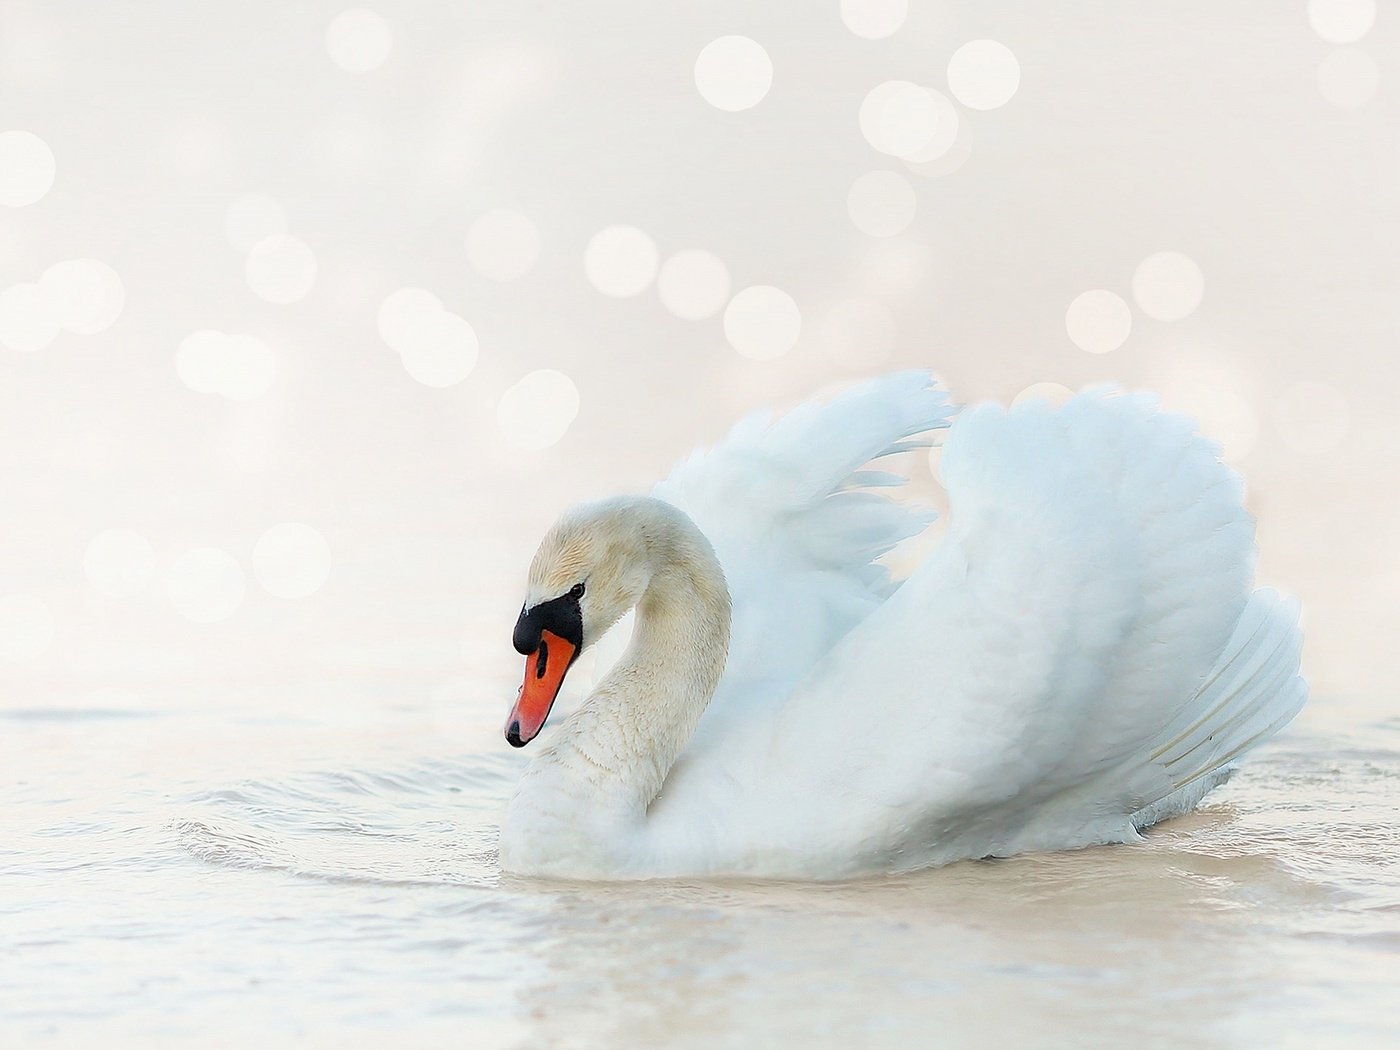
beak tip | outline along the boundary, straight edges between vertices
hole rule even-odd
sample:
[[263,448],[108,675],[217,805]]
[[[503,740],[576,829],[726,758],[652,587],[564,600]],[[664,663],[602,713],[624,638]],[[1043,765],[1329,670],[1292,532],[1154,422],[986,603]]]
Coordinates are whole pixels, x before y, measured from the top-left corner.
[[528,740],[521,737],[520,732],[520,724],[518,720],[512,720],[506,730],[505,735],[507,742],[512,746],[516,748],[524,747]]

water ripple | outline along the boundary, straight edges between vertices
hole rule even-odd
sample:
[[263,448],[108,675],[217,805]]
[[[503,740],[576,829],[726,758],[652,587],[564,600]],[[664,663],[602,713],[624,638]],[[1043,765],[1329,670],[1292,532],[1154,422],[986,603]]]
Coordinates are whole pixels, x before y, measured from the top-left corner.
[[189,812],[172,820],[167,828],[183,850],[204,862],[230,868],[277,870],[309,878],[392,884],[495,884],[495,817],[512,783],[513,766],[493,756],[472,756],[468,759],[427,761],[406,769],[317,771],[275,780],[256,780],[192,793],[184,801]]

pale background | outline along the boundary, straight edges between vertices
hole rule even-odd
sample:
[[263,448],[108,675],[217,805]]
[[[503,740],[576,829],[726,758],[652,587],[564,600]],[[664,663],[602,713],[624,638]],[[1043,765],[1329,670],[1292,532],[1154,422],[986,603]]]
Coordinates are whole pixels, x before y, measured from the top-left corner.
[[[693,1045],[821,1045],[912,1045],[939,1031],[961,1046],[990,1031],[1028,1045],[1257,1046],[1393,1045],[1400,658],[1400,445],[1393,419],[1400,330],[1400,12],[1365,0],[744,3],[378,2],[369,13],[337,2],[3,1],[0,25],[0,1042],[158,1046],[300,1042],[310,1031],[332,1046],[472,1033],[478,1044],[656,1046],[661,1032]],[[1012,861],[847,888],[547,890],[500,881],[491,853],[498,810],[521,766],[499,735],[521,668],[509,642],[530,554],[554,515],[573,500],[647,486],[740,415],[899,366],[932,369],[967,403],[1108,382],[1157,390],[1223,443],[1259,520],[1260,578],[1303,597],[1313,703],[1297,725],[1196,815],[1139,848]],[[940,500],[928,456],[909,457],[918,493]]]
[[[1169,405],[1197,413],[1245,475],[1260,528],[1263,579],[1300,593],[1307,609],[1307,669],[1319,693],[1375,691],[1396,682],[1400,442],[1392,423],[1400,295],[1400,109],[1383,64],[1400,39],[1385,10],[1371,28],[1359,3],[1278,4],[914,4],[892,35],[866,40],[898,23],[897,3],[837,5],[395,4],[333,24],[338,4],[10,3],[0,37],[4,127],[38,135],[54,156],[53,185],[34,203],[0,211],[0,286],[28,284],[61,260],[95,258],[116,273],[125,302],[95,335],[62,331],[27,353],[0,346],[0,611],[5,678],[53,687],[63,703],[141,675],[315,670],[328,649],[371,647],[435,673],[454,672],[462,624],[413,615],[426,590],[464,595],[525,562],[535,536],[569,500],[646,484],[746,409],[792,402],[839,381],[893,367],[932,367],[962,402],[1011,398],[1030,384],[1113,382],[1163,391]],[[698,248],[719,260],[732,290],[775,285],[800,311],[800,337],[773,336],[754,361],[725,338],[725,288],[674,279],[701,319],[678,318],[659,298],[646,245],[662,260]],[[383,300],[402,286],[427,289],[471,327],[446,328],[442,344],[479,342],[471,374],[443,388],[415,380],[375,323]],[[330,547],[326,583],[292,604],[259,586],[253,551],[266,530],[282,521],[310,525]],[[771,61],[771,87],[749,109],[721,110],[697,91],[696,57],[713,39],[748,35]],[[168,597],[189,549],[226,550],[248,585],[214,624],[192,623]],[[931,122],[895,102],[885,128],[899,150],[937,154],[950,127],[959,137],[931,170],[878,151],[862,132],[862,100],[885,81],[911,81],[942,93]],[[263,341],[222,366],[236,400],[183,383],[176,354],[190,333],[209,329]],[[1110,353],[1086,353],[1066,330],[1069,304],[1097,288],[1124,304],[1132,330]],[[955,50],[980,38],[1008,47],[1020,76],[983,61],[992,110],[959,105],[947,73]],[[95,577],[145,550],[129,535],[83,570],[90,542],[109,529],[132,529],[151,547],[151,565],[106,596]],[[1156,311],[1134,298],[1135,269],[1159,252],[1181,253],[1198,267],[1203,294],[1193,310],[1189,271],[1162,271]],[[594,274],[630,295],[603,294],[584,267],[589,239],[616,224],[643,231],[641,251],[600,252]],[[742,105],[763,87],[763,67],[741,53],[712,79]],[[568,390],[506,391],[541,368],[567,375],[579,403],[571,425]],[[14,295],[0,312],[0,335],[38,325],[37,304]],[[284,230],[297,240],[265,243],[262,294],[246,274],[251,245]],[[468,366],[448,349],[419,370],[449,382]],[[26,146],[5,152],[0,177],[23,190]],[[238,590],[217,569],[194,567],[189,587]],[[500,645],[516,594],[502,592]],[[425,567],[402,556],[414,547],[436,552]]]

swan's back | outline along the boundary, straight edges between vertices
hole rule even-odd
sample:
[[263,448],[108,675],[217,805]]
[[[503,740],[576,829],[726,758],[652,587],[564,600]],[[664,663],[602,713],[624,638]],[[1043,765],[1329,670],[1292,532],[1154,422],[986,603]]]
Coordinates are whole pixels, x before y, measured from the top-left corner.
[[1081,395],[1059,410],[1037,402],[1010,410],[988,405],[964,414],[950,432],[941,463],[951,507],[949,530],[928,560],[891,597],[856,625],[773,712],[767,724],[744,723],[742,733],[764,737],[757,747],[735,738],[726,777],[766,800],[761,810],[695,813],[678,783],[672,821],[710,827],[717,866],[757,872],[832,875],[1132,839],[1140,825],[1192,806],[1244,752],[1285,725],[1303,704],[1296,607],[1265,591],[1251,595],[1254,560],[1253,525],[1242,504],[1242,483],[1185,418],[1160,413],[1153,398],[1099,393]]

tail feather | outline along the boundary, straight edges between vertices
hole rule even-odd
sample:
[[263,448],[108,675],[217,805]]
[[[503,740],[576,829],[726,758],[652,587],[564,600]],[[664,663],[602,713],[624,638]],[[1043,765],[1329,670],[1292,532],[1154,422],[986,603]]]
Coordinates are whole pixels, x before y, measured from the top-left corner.
[[1202,793],[1192,790],[1208,777],[1223,774],[1246,752],[1276,734],[1294,718],[1305,703],[1308,688],[1298,674],[1302,641],[1298,602],[1286,599],[1271,589],[1261,589],[1252,595],[1227,647],[1201,687],[1161,735],[1130,778],[1139,812],[1151,810],[1156,820],[1173,814],[1173,808],[1163,800],[1190,797],[1190,805],[1183,804],[1175,813],[1190,808]]
[[[1211,743],[1256,712],[1259,702],[1273,696],[1296,671],[1297,646],[1296,607],[1291,610],[1272,590],[1262,590],[1251,599],[1222,657],[1175,723],[1194,717],[1190,724],[1151,754],[1172,770],[1200,751],[1209,752]],[[1288,663],[1290,652],[1295,659],[1291,668]]]

